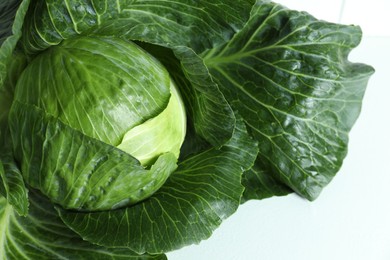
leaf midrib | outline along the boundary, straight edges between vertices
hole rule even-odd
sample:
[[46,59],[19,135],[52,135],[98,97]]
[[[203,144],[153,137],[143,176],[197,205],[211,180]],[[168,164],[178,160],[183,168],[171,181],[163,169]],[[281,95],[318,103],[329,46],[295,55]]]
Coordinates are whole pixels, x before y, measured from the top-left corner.
[[[6,234],[8,233],[8,229],[11,216],[13,212],[13,207],[6,202],[3,204],[6,204],[5,209],[4,207],[3,212],[1,215],[4,217],[0,218],[0,248],[5,248],[6,238]],[[2,258],[5,259],[6,259],[5,250],[2,250]],[[5,200],[5,198],[0,198],[0,200]]]

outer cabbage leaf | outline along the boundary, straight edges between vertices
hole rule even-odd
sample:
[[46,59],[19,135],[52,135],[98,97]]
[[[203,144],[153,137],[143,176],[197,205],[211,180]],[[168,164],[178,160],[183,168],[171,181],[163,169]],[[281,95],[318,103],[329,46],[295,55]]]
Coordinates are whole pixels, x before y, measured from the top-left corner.
[[242,183],[245,188],[241,201],[242,204],[249,200],[254,199],[258,200],[267,198],[275,196],[283,196],[293,192],[288,186],[272,176],[265,170],[263,170],[267,168],[262,165],[262,160],[258,159],[253,167],[244,173],[243,174]]
[[239,119],[234,135],[230,141],[220,149],[212,148],[192,156],[181,162],[177,171],[172,174],[162,188],[146,201],[127,208],[107,212],[87,213],[68,211],[58,208],[61,217],[67,225],[87,240],[100,245],[127,247],[139,253],[147,252],[153,254],[170,251],[192,243],[197,243],[209,237],[214,229],[218,227],[223,220],[236,211],[244,188],[240,185],[242,172],[252,167],[257,151],[257,143],[248,136],[243,121]]
[[[176,0],[172,1],[136,1],[132,0],[118,1],[79,1],[65,1],[39,1],[35,7],[30,9],[29,18],[26,22],[22,42],[25,49],[28,53],[35,53],[43,50],[62,41],[80,35],[92,35],[120,36],[130,40],[137,40],[171,48],[178,48],[178,56],[184,59],[191,54],[189,49],[183,54],[183,48],[187,47],[198,53],[228,41],[244,24],[247,19],[252,5],[251,1],[235,1],[228,4],[221,0],[211,2],[205,1]],[[204,82],[199,82],[198,71],[207,71],[206,67],[201,69],[202,61],[198,58],[197,66],[186,69],[192,72],[186,76],[196,76],[198,79],[189,79],[192,88],[193,98],[187,100],[186,107],[193,108],[189,110],[198,134],[215,146],[220,146],[231,138],[235,121],[234,115],[228,103],[207,74],[208,79],[203,76]],[[211,130],[210,126],[217,122],[216,121],[224,123]],[[213,92],[213,99],[209,94]]]
[[20,165],[24,180],[32,187],[40,190],[54,202],[59,204],[66,208],[94,211],[99,210],[107,210],[135,203],[149,196],[163,184],[167,178],[176,168],[176,157],[171,153],[162,154],[150,169],[144,169],[134,157],[112,146],[87,136],[63,123],[58,119],[33,106],[14,101],[10,114],[10,118],[18,118],[21,122],[10,120],[10,126],[16,158]]
[[[236,121],[230,119],[234,117],[231,107],[227,105],[226,101],[215,82],[211,78],[209,73],[202,60],[192,49],[182,46],[173,48],[173,51],[164,47],[148,44],[140,42],[140,45],[155,57],[159,59],[161,63],[165,66],[176,84],[181,87],[181,93],[183,98],[188,106],[186,106],[187,111],[190,115],[188,119],[190,125],[189,129],[195,128],[197,133],[201,136],[208,136],[208,140],[213,144],[219,146],[224,137],[220,135],[220,132],[214,130],[221,128],[229,130]],[[200,137],[192,136],[185,141],[192,141]],[[188,153],[196,153],[197,149],[191,148]],[[187,154],[185,150],[183,156]]]
[[29,0],[19,1],[21,0],[5,0],[0,2],[0,95],[0,193],[7,198],[10,204],[14,206],[16,211],[21,215],[27,214],[28,208],[27,192],[20,172],[13,160],[12,149],[10,142],[9,130],[7,125],[8,113],[12,100],[14,87],[16,80],[24,66],[25,63],[23,58],[14,52],[17,43],[22,34],[22,24],[30,2]]
[[2,1],[0,4],[0,46],[4,41],[4,40],[12,34],[12,27],[15,17],[16,13],[21,2],[20,0],[10,0],[6,1]]
[[289,10],[279,5],[265,1],[258,1],[252,11],[250,19],[243,29],[228,43],[204,53],[205,63],[227,99],[243,117],[253,137],[259,141],[259,158],[261,171],[265,171],[272,178],[285,184],[299,194],[311,200],[316,198],[324,186],[328,184],[340,167],[347,152],[348,133],[359,115],[362,100],[369,76],[373,73],[373,69],[367,65],[350,63],[347,59],[348,53],[360,42],[361,32],[358,27],[333,24],[317,20],[308,14]]
[[21,217],[15,214],[13,207],[7,204],[6,198],[0,197],[0,249],[0,258],[3,259],[100,259],[122,259],[145,260],[149,259],[158,260],[166,259],[166,255],[147,256],[149,255],[139,255],[128,249],[122,248],[106,248],[94,245],[82,240],[79,236],[68,228],[60,219],[51,202],[35,191],[31,191],[30,196],[31,202],[29,215],[26,217]]
[[33,53],[58,44],[64,39],[70,38],[80,34],[118,35],[127,36],[137,40],[147,39],[149,43],[170,47],[175,46],[188,46],[198,53],[204,50],[226,42],[244,25],[248,18],[249,12],[254,1],[243,0],[226,2],[222,0],[211,1],[173,0],[124,0],[120,1],[98,0],[76,0],[60,1],[48,0],[46,1],[38,1],[35,7],[31,8],[26,24],[22,41],[27,52]]
[[0,67],[0,88],[2,88],[5,80],[8,69],[8,65],[12,60],[12,54],[15,48],[18,41],[22,35],[22,27],[25,15],[29,6],[30,0],[24,0],[23,1],[17,0],[3,0],[0,4]]
[[7,198],[8,203],[12,205],[19,215],[26,215],[28,211],[28,192],[21,173],[17,165],[14,160],[12,148],[11,137],[8,125],[8,114],[12,103],[13,93],[17,80],[25,66],[25,60],[23,56],[18,54],[14,54],[11,61],[8,65],[8,69],[3,86],[0,90],[0,194]]
[[[226,107],[227,110],[225,114],[218,114],[221,110],[220,102],[221,94],[214,82],[210,84],[210,76],[207,69],[203,64],[203,61],[194,52],[189,49],[182,47],[182,52],[178,54],[180,58],[176,58],[175,54],[171,49],[142,42],[136,42],[141,46],[159,60],[169,72],[171,77],[176,84],[180,86],[182,91],[181,94],[186,104],[192,104],[186,107],[186,111],[192,116],[187,117],[187,128],[185,140],[181,148],[179,162],[191,154],[196,154],[212,146],[200,136],[203,136],[196,134],[195,127],[199,132],[211,127],[220,127],[221,124],[231,124],[230,115],[231,117],[231,107]],[[204,122],[204,126],[196,123],[213,118],[215,119],[211,121]],[[214,117],[204,117],[204,111],[210,115],[214,114]],[[181,62],[179,59],[187,56],[187,58]],[[225,117],[225,120],[217,121],[215,118],[221,119]],[[217,135],[213,135],[216,139],[221,138]],[[216,95],[212,94],[215,92],[219,93]],[[194,90],[193,86],[198,88]],[[196,70],[192,68],[197,68]]]
[[[23,216],[27,215],[29,202],[28,201],[28,191],[25,186],[23,178],[21,173],[18,167],[14,161],[12,153],[10,152],[12,148],[9,143],[4,143],[0,143],[3,150],[0,151],[0,194],[7,198],[8,203],[13,206],[15,210],[18,214]],[[10,140],[10,137],[7,133],[7,136]]]

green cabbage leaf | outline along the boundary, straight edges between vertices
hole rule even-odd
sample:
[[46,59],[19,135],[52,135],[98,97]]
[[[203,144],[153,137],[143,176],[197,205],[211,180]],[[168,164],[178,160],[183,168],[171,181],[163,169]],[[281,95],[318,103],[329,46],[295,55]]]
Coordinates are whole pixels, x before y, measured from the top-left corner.
[[39,258],[46,259],[119,259],[142,260],[161,260],[166,259],[166,255],[158,255],[154,256],[137,254],[126,248],[122,248],[110,249],[93,245],[88,242],[84,241],[75,233],[68,228],[61,220],[55,210],[53,205],[48,199],[41,195],[36,191],[30,189],[30,208],[28,217],[23,217],[16,214],[14,209],[7,201],[4,197],[0,198],[0,221],[1,225],[0,230],[1,234],[0,239],[0,245],[2,249],[0,255],[1,259],[35,259]]
[[210,1],[176,0],[69,0],[65,1],[51,0],[17,1],[5,0],[0,6],[0,259],[166,259],[164,253],[207,239],[218,226],[248,200],[281,196],[294,192],[309,200],[315,200],[340,169],[348,149],[348,134],[359,116],[366,87],[373,68],[364,64],[349,62],[348,55],[360,42],[363,33],[358,26],[336,24],[318,20],[309,14],[288,9],[278,4],[266,0]]

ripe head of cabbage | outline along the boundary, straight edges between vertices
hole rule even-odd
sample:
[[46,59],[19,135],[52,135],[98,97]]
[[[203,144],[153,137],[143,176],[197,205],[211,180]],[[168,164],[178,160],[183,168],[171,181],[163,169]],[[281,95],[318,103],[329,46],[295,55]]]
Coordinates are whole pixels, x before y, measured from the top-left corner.
[[[118,38],[100,37],[77,37],[45,51],[34,58],[18,80],[10,118],[23,118],[23,124],[16,122],[10,124],[16,150],[15,156],[21,163],[22,172],[29,184],[38,189],[65,208],[83,210],[105,210],[135,203],[149,196],[157,190],[174,170],[186,132],[186,118],[185,109],[178,90],[164,66],[148,53],[133,43]],[[18,137],[27,135],[23,141]],[[33,129],[26,129],[29,124]],[[128,160],[120,159],[128,156]]]

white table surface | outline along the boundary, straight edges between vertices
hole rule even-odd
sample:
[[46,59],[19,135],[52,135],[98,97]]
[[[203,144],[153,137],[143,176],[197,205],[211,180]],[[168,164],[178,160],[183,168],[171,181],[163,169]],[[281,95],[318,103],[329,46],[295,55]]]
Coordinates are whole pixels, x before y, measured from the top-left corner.
[[373,0],[369,1],[351,0],[279,0],[279,2],[293,9],[305,10],[319,18],[334,22],[360,25],[365,33],[361,45],[351,53],[349,60],[370,64],[377,70],[371,79],[363,103],[363,109],[361,115],[350,134],[349,152],[341,170],[331,183],[324,190],[319,198],[313,202],[306,201],[293,194],[283,197],[276,197],[260,201],[250,201],[243,205],[215,231],[211,238],[202,242],[198,245],[189,246],[167,254],[169,260],[249,260],[253,259],[266,260],[386,260],[390,260],[390,100],[390,0]]

